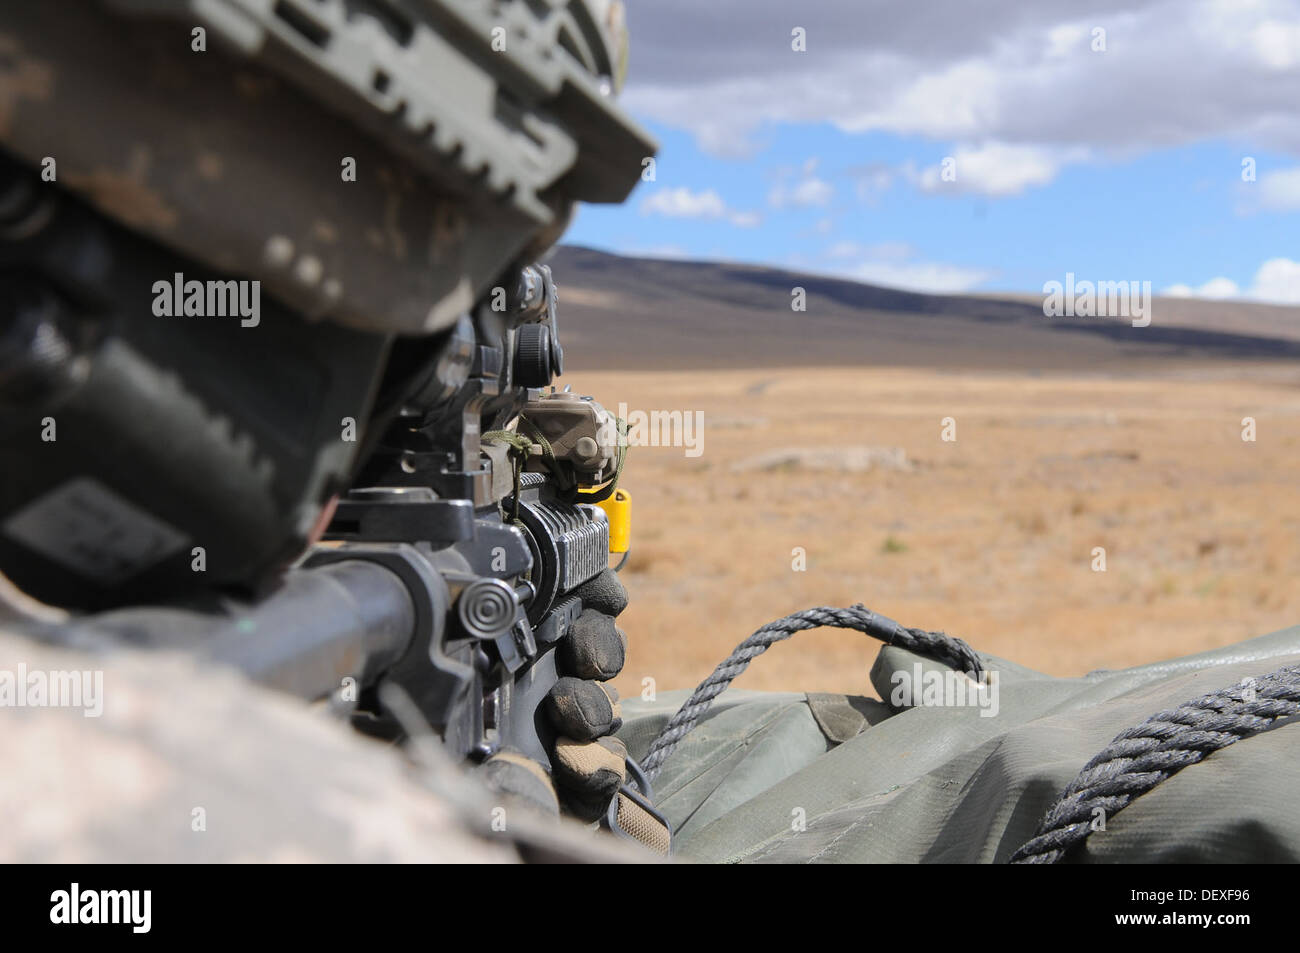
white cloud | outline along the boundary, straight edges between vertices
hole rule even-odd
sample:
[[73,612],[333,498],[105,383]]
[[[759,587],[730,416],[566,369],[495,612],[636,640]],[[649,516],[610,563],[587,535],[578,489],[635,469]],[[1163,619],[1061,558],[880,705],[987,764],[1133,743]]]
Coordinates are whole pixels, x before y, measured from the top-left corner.
[[1216,277],[1207,282],[1198,289],[1200,296],[1212,299],[1228,299],[1238,297],[1240,293],[1240,289],[1236,282],[1226,277]]
[[815,207],[824,207],[829,204],[834,194],[834,188],[830,183],[816,176],[816,170],[819,164],[817,159],[811,158],[803,163],[798,180],[791,185],[787,183],[788,172],[779,170],[777,183],[770,192],[768,198],[769,203],[773,208],[798,207],[802,208]]
[[956,293],[971,290],[991,278],[993,273],[986,270],[932,262],[904,262],[879,261],[862,263],[847,273],[857,279],[868,283],[932,293]]
[[717,192],[713,190],[694,192],[685,186],[662,189],[650,195],[642,202],[640,207],[643,214],[692,219],[722,217],[726,211],[726,204]]
[[985,269],[935,262],[916,260],[916,251],[909,243],[897,241],[862,244],[852,241],[841,241],[833,244],[825,251],[825,258],[830,264],[830,273],[877,285],[935,293],[954,293],[971,290],[993,277],[993,272]]
[[1188,297],[1212,299],[1228,299],[1240,297],[1242,292],[1236,282],[1226,277],[1216,277],[1201,285],[1194,288],[1185,284],[1177,284],[1162,290],[1162,294],[1172,297]]
[[626,245],[617,249],[618,254],[632,257],[649,258],[658,258],[674,260],[692,260],[695,256],[683,246],[671,244],[645,245]]
[[1061,58],[1078,52],[1081,46],[1087,44],[1090,34],[1089,30],[1083,25],[1079,23],[1067,23],[1054,26],[1047,30],[1047,40],[1045,56],[1049,58]]
[[1265,173],[1260,177],[1256,187],[1259,193],[1259,204],[1267,208],[1282,210],[1300,210],[1300,167]]
[[761,224],[761,217],[757,212],[731,210],[716,191],[712,189],[696,192],[684,186],[662,189],[646,197],[640,205],[642,215],[660,215],[671,218],[706,220],[725,220],[738,227],[753,228]]
[[1300,64],[1300,24],[1270,19],[1261,22],[1252,30],[1250,38],[1259,62],[1271,70],[1284,71],[1293,69]]
[[1257,271],[1250,293],[1251,297],[1261,301],[1283,304],[1300,304],[1300,263],[1286,258],[1279,257],[1265,261]]
[[[1018,0],[934,0],[924,3],[862,4],[861,0],[826,0],[801,6],[797,19],[807,32],[807,52],[791,52],[789,0],[658,0],[629,5],[634,67],[624,101],[643,116],[692,132],[704,148],[735,155],[754,149],[761,130],[771,123],[831,124],[853,133],[880,132],[924,136],[943,143],[995,143],[1046,150],[1047,157],[1075,149],[1088,162],[1216,138],[1258,143],[1258,148],[1300,153],[1300,125],[1294,121],[1295,102],[1300,102],[1300,4],[1294,0],[1056,0],[1048,4]],[[1060,168],[1038,163],[1025,188]],[[1092,31],[1106,29],[1106,51],[1093,51]]]
[[855,110],[831,120],[847,132],[887,131],[905,135],[914,134],[944,138],[958,138],[981,134],[998,115],[999,73],[989,62],[967,61],[950,65],[935,71],[922,73],[895,90],[896,95],[865,110]]
[[1226,277],[1216,277],[1195,288],[1186,284],[1176,284],[1162,290],[1162,294],[1173,297],[1189,297],[1219,300],[1228,299],[1246,299],[1275,304],[1300,304],[1300,262],[1280,257],[1266,260],[1256,271],[1251,286],[1243,291],[1236,282]]
[[1041,147],[992,142],[976,147],[961,147],[939,162],[917,172],[912,166],[904,166],[904,175],[923,191],[932,193],[943,192],[973,193],[991,196],[1007,196],[1021,193],[1027,188],[1049,184],[1065,162],[1082,158],[1081,150],[1053,150]]
[[791,203],[798,206],[825,206],[830,201],[834,191],[832,186],[824,180],[813,177],[802,181],[795,186],[790,195]]
[[837,259],[855,258],[860,256],[861,252],[861,246],[856,242],[849,240],[845,240],[833,244],[827,251],[827,257]]
[[851,240],[845,240],[834,243],[826,250],[827,257],[838,259],[865,259],[899,261],[912,257],[916,250],[908,243],[899,241],[890,241],[874,243],[865,245]]

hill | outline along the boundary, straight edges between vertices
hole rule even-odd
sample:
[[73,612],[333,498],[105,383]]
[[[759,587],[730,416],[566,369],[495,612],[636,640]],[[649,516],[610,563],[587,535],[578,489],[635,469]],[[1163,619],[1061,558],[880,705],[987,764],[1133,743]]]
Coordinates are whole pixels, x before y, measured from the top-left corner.
[[[1069,370],[1132,370],[1173,362],[1218,362],[1292,361],[1300,357],[1300,308],[1241,302],[1222,302],[1156,297],[1150,326],[1136,329],[1127,319],[1044,317],[1040,298],[1024,295],[937,295],[880,287],[846,280],[741,264],[624,257],[575,246],[560,246],[550,260],[560,291],[560,319],[568,366],[575,369],[696,370],[752,367],[883,366],[1034,371]],[[793,312],[790,293],[797,286],[806,290],[807,311]]]

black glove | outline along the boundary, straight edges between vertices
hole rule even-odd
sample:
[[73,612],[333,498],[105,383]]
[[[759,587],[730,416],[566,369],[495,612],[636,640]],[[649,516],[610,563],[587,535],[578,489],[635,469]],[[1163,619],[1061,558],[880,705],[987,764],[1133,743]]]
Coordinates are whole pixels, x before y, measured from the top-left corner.
[[608,569],[575,591],[585,609],[556,648],[556,664],[560,677],[544,702],[545,714],[558,735],[551,753],[553,790],[542,767],[519,755],[502,752],[483,765],[489,785],[501,792],[513,794],[554,811],[559,803],[567,812],[586,822],[601,818],[626,777],[624,744],[611,736],[622,724],[617,691],[606,683],[621,671],[626,657],[626,637],[614,620],[627,607],[627,593],[615,573]]
[[547,715],[558,735],[552,760],[554,776],[562,804],[569,812],[586,821],[599,819],[624,781],[626,750],[621,742],[609,736],[623,724],[616,689],[605,683],[622,671],[626,655],[626,636],[616,625],[615,617],[627,607],[627,593],[613,570],[608,570],[578,589],[577,595],[583,600],[584,610],[557,649],[557,669],[562,675],[546,700]]

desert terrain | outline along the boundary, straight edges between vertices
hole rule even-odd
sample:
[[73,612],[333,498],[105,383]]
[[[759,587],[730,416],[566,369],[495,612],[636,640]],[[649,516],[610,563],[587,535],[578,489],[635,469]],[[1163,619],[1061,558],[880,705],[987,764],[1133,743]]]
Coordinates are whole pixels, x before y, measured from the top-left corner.
[[[986,651],[1054,675],[1075,675],[1202,651],[1300,622],[1300,366],[1292,349],[1300,326],[1296,310],[1227,304],[1221,332],[1206,302],[1169,302],[1149,329],[1063,329],[1013,300],[985,299],[985,313],[898,292],[891,308],[844,305],[810,295],[809,314],[790,317],[785,281],[764,274],[753,287],[730,287],[715,275],[708,295],[692,302],[688,282],[663,261],[650,264],[663,298],[637,297],[637,265],[566,275],[557,263],[569,371],[561,381],[617,410],[701,413],[702,445],[632,447],[623,481],[633,496],[633,546],[623,577],[633,600],[622,621],[632,643],[619,691],[638,694],[646,677],[662,690],[695,686],[745,636],[770,619],[810,606],[862,603],[907,625],[947,631]],[[871,693],[867,675],[878,644],[855,632],[816,629],[776,646],[737,681],[738,688]],[[744,296],[761,293],[767,281],[777,290],[771,307]],[[1254,419],[1254,440],[1243,439],[1243,419]]]

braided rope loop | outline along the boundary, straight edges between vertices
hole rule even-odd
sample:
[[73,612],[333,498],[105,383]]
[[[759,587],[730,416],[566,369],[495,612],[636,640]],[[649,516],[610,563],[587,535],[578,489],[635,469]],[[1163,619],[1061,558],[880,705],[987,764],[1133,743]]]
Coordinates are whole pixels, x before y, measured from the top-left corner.
[[1011,863],[1056,863],[1091,834],[1098,809],[1107,819],[1178,771],[1239,740],[1270,727],[1280,719],[1300,716],[1300,666],[1293,666],[1234,685],[1157,714],[1141,724],[1122,732],[1081,770],[1041,821],[1036,834],[1012,855]]
[[977,678],[983,673],[983,666],[977,654],[964,641],[941,633],[906,627],[859,604],[848,608],[817,607],[798,612],[763,626],[746,639],[694,691],[653,742],[640,764],[652,782],[667,758],[682,740],[695,726],[717,697],[747,668],[751,661],[777,642],[790,638],[795,632],[822,627],[835,627],[857,630],[880,640],[937,660]]

